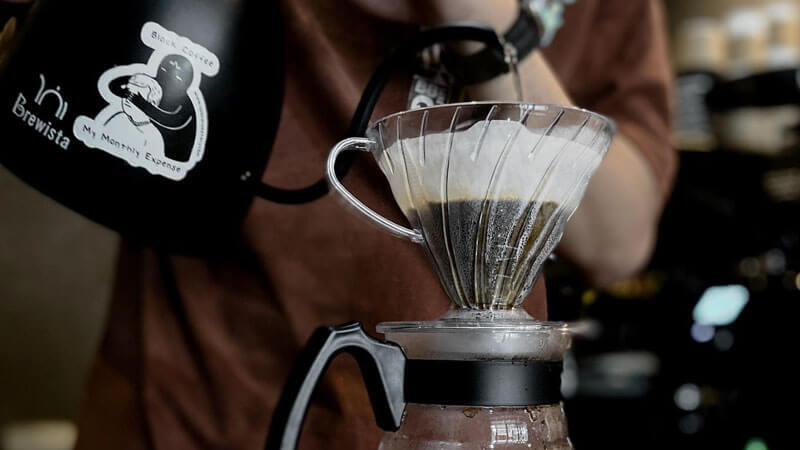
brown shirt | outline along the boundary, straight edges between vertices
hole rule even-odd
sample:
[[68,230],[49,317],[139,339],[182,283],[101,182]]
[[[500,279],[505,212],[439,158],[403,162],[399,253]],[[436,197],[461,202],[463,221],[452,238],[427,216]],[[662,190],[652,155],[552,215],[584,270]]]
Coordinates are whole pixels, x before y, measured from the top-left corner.
[[[104,341],[94,365],[80,419],[79,449],[190,449],[205,448],[262,449],[273,409],[295,356],[317,326],[359,320],[372,332],[380,321],[435,319],[449,305],[422,247],[391,236],[367,224],[330,195],[310,204],[289,207],[255,199],[242,230],[247,250],[225,258],[205,259],[161,254],[149,249],[124,247],[121,252],[118,281]],[[328,151],[344,134],[361,92],[376,65],[396,42],[414,31],[414,27],[371,16],[354,1],[324,1],[284,2],[288,37],[286,93],[278,136],[265,180],[283,187],[300,187],[320,178]],[[668,69],[658,0],[583,0],[567,8],[566,25],[544,53],[574,100],[580,106],[608,114],[618,121],[619,129],[640,148],[666,192],[676,161],[668,142]],[[375,424],[356,363],[345,357],[333,363],[317,392],[307,418],[302,448],[375,449],[381,433]],[[376,165],[363,156],[345,182],[365,202],[398,222],[403,220]],[[408,84],[399,83],[386,91],[375,117],[404,109]],[[547,317],[543,283],[538,283],[526,305],[536,318]]]

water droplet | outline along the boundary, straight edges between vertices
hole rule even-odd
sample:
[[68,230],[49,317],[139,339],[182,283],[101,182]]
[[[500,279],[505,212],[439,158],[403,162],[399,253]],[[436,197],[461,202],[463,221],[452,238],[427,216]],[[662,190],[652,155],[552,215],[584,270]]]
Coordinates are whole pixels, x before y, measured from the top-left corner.
[[468,418],[472,418],[476,416],[478,412],[478,408],[464,408],[462,411],[463,415]]
[[509,67],[518,101],[523,102],[524,100],[520,75],[518,68],[518,57],[516,48],[511,43],[504,43],[505,60]]

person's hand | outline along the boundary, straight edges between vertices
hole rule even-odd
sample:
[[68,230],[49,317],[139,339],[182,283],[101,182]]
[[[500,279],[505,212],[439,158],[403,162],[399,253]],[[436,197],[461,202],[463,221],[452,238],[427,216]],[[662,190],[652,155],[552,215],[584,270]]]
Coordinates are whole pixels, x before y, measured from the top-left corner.
[[[17,26],[17,22],[16,18],[12,17],[0,28],[0,63],[2,63],[6,52],[16,32]],[[25,3],[30,3],[34,0],[0,0],[0,3],[16,3],[20,4]]]
[[[518,15],[519,9],[519,0],[463,0],[455,2],[448,0],[428,0],[422,18],[424,25],[437,25],[447,23],[467,22],[484,25],[492,28],[498,35],[502,35],[512,26]],[[465,54],[475,53],[482,48],[483,44],[472,42],[449,43],[448,47],[457,52]]]
[[491,27],[501,34],[508,30],[517,18],[519,9],[519,0],[463,0],[456,2],[449,0],[432,0],[426,3],[428,12],[426,19],[433,24],[460,22],[471,22],[480,23]]
[[16,19],[12,16],[4,25],[0,32],[0,63],[4,60],[6,50],[10,44],[11,41],[16,32]]

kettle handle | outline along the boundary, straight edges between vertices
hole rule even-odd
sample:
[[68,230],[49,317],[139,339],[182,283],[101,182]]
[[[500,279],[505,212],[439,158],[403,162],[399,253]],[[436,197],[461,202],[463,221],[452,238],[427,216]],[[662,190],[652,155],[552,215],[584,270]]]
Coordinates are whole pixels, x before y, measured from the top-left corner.
[[378,425],[384,430],[393,431],[399,429],[405,408],[404,393],[404,380],[406,357],[401,347],[395,343],[378,340],[369,336],[359,322],[351,322],[337,327],[321,327],[316,330],[299,356],[284,386],[283,392],[273,416],[265,448],[267,450],[292,450],[296,448],[311,396],[316,386],[332,359],[342,352],[350,353],[356,360],[362,372]]
[[[347,137],[361,137],[365,136],[372,113],[384,88],[392,76],[415,59],[418,52],[437,43],[460,41],[480,42],[486,44],[488,51],[497,53],[500,57],[504,56],[506,48],[501,37],[491,28],[482,24],[465,22],[440,25],[423,29],[412,38],[401,45],[382,61],[370,79],[362,95],[347,132]],[[299,204],[311,202],[329,193],[328,183],[325,177],[306,187],[295,189],[287,189],[271,186],[255,177],[248,179],[254,183],[253,188],[256,195],[267,200],[284,204]],[[342,180],[354,162],[352,155],[345,155],[337,166],[336,177]]]

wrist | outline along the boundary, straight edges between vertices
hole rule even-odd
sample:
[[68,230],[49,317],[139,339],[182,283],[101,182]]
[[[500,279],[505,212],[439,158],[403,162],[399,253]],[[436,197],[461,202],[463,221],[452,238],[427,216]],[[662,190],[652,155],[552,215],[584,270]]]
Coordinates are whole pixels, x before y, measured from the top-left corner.
[[462,83],[466,85],[472,85],[489,81],[509,72],[512,63],[516,64],[527,58],[539,45],[542,31],[539,23],[534,16],[522,8],[518,8],[514,22],[509,28],[498,33],[505,48],[499,52],[495,49],[485,48],[479,51],[465,52],[464,46],[452,47],[447,47],[448,51],[442,53],[441,59],[445,67]]
[[430,16],[431,25],[458,22],[473,22],[483,24],[492,28],[501,33],[508,29],[516,20],[519,9],[519,0],[464,0],[456,2],[445,0],[432,2],[432,10]]

